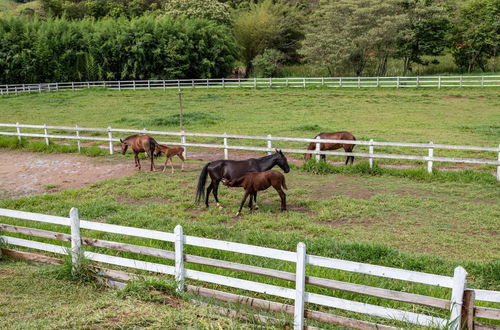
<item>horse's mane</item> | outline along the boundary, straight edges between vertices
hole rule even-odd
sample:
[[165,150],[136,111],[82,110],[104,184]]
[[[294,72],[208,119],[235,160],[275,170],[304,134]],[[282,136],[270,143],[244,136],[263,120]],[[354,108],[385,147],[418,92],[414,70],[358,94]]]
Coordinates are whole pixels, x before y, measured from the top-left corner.
[[125,141],[126,141],[130,139],[138,137],[138,135],[133,135],[129,136],[122,140]]

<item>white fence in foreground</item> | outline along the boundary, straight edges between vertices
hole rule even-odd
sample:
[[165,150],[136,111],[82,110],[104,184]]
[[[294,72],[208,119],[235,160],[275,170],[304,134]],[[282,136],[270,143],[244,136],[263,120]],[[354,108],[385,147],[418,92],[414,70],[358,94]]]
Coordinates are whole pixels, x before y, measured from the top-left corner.
[[[37,125],[12,124],[0,123],[0,127],[15,128],[15,132],[0,131],[0,135],[17,136],[20,141],[22,137],[33,137],[45,139],[45,143],[49,145],[49,138],[58,139],[76,140],[79,152],[81,148],[81,141],[101,141],[108,142],[110,155],[114,153],[113,143],[119,142],[119,138],[114,138],[112,133],[144,134],[179,137],[181,142],[158,142],[173,145],[179,145],[185,148],[190,147],[216,148],[224,150],[224,158],[229,159],[229,150],[262,151],[270,153],[274,151],[273,142],[302,142],[308,144],[312,142],[316,144],[315,150],[310,150],[287,148],[280,148],[285,152],[303,154],[314,154],[318,162],[322,155],[328,155],[351,156],[367,158],[372,169],[374,159],[398,159],[423,161],[427,162],[427,171],[432,174],[433,162],[442,162],[493,165],[497,166],[497,178],[500,182],[500,147],[480,147],[427,143],[376,142],[372,140],[366,141],[335,140],[302,138],[278,137],[270,135],[264,136],[251,136],[228,134],[221,134],[182,132],[155,131],[144,129],[140,130],[134,129],[100,128],[91,128],[81,127]],[[444,149],[478,151],[486,151],[498,154],[498,158],[489,160],[483,159],[440,157],[434,156],[434,149]],[[368,146],[368,153],[361,153],[355,152],[349,153],[337,151],[320,151],[321,143],[335,143],[361,145]],[[427,149],[427,156],[415,155],[387,154],[374,153],[376,146],[387,147],[399,147]],[[193,143],[187,143],[187,137],[199,137],[220,138],[223,144]],[[229,139],[261,141],[262,147],[256,146],[247,146],[229,145]],[[50,129],[73,131],[76,135],[48,134]],[[108,137],[88,136],[82,136],[79,132],[94,132],[107,133]],[[22,132],[20,128],[37,129],[43,130],[43,133],[30,133]]]
[[[71,250],[75,267],[79,264],[81,244],[165,258],[175,261],[175,266],[148,262],[86,251],[83,257],[97,262],[143,270],[174,276],[179,291],[184,290],[184,281],[189,279],[295,300],[294,325],[295,329],[304,329],[304,302],[429,327],[459,329],[462,322],[471,323],[473,316],[500,319],[500,310],[475,306],[470,301],[463,303],[466,290],[466,271],[461,267],[456,268],[453,277],[431,274],[306,254],[306,245],[299,243],[295,252],[192,236],[184,235],[181,226],[176,226],[172,233],[80,220],[77,209],[72,207],[69,218],[5,209],[0,209],[0,217],[7,217],[53,224],[71,227],[71,235],[24,227],[0,224],[0,231],[21,234],[71,242]],[[450,300],[426,296],[309,276],[306,276],[306,265],[310,265],[351,272],[442,287],[451,289]],[[449,319],[445,319],[418,313],[338,298],[305,291],[305,283],[317,286],[410,303],[450,310]],[[271,269],[184,254],[183,245],[189,245],[239,253],[296,263],[296,274]],[[174,242],[174,251],[170,251],[148,247],[81,237],[80,228],[170,242]],[[185,267],[185,262],[200,264],[252,274],[263,275],[295,282],[295,289],[246,280],[205,272],[192,270]],[[8,244],[60,254],[68,254],[68,249],[63,246],[45,243],[3,235],[0,239]],[[469,289],[478,300],[500,303],[500,292],[484,290]],[[472,313],[462,313],[462,309],[472,309]]]
[[104,88],[116,90],[147,90],[158,89],[162,90],[184,88],[274,88],[293,87],[297,88],[316,87],[341,88],[406,88],[429,87],[433,88],[450,87],[500,87],[500,75],[481,75],[479,76],[412,76],[382,77],[327,77],[305,78],[222,78],[200,79],[158,80],[99,81],[20,84],[0,85],[0,95],[48,91],[67,90],[78,90],[86,88]]

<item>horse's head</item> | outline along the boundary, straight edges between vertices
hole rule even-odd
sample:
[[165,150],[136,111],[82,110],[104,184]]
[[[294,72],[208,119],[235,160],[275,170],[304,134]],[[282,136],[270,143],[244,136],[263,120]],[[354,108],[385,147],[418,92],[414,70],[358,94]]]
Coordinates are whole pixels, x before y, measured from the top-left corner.
[[158,157],[160,156],[162,152],[159,146],[159,144],[157,144],[155,145],[154,154],[153,153],[154,157]]
[[285,173],[288,173],[290,170],[290,168],[288,164],[287,159],[284,155],[281,150],[277,150],[276,148],[275,159],[275,164],[279,166]]
[[128,145],[124,140],[120,139],[121,145],[122,154],[123,156],[126,152],[128,148]]

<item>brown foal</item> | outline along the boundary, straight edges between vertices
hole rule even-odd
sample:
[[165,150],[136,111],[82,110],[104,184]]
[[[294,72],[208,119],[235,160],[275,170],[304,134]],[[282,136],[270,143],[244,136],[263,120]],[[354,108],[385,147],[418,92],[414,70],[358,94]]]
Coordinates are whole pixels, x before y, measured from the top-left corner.
[[281,211],[286,211],[286,195],[282,189],[283,188],[288,189],[285,182],[285,177],[281,172],[274,170],[269,170],[262,172],[251,172],[237,179],[232,180],[224,179],[221,180],[224,185],[232,187],[242,187],[246,190],[238,212],[235,216],[239,216],[247,198],[250,194],[249,208],[253,210],[252,198],[256,205],[257,192],[265,190],[271,186],[273,186],[278,193],[281,199]]
[[177,156],[182,160],[181,171],[183,171],[185,159],[183,155],[184,151],[184,147],[169,147],[165,145],[160,144],[156,144],[154,156],[158,156],[162,153],[165,153],[166,159],[163,171],[163,173],[166,169],[168,161],[170,160],[172,173],[174,173],[173,163],[172,158],[175,156]]

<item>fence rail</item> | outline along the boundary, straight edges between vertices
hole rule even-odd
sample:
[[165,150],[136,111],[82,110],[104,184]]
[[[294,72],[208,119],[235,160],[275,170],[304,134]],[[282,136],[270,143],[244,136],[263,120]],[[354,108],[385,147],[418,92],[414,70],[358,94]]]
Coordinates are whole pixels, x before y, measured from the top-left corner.
[[[77,209],[71,208],[69,218],[5,209],[0,209],[0,217],[6,217],[59,225],[71,228],[71,234],[66,234],[0,223],[0,231],[71,242],[71,250],[63,246],[3,235],[0,238],[4,243],[59,254],[67,254],[71,251],[74,268],[78,266],[82,254],[81,245],[86,245],[158,257],[176,261],[174,266],[132,259],[87,251],[83,251],[83,256],[92,261],[175,276],[178,291],[184,291],[185,278],[269,295],[289,299],[295,301],[294,322],[295,329],[302,329],[304,325],[304,304],[309,303],[429,327],[460,329],[461,324],[474,323],[472,319],[467,319],[467,308],[472,308],[478,317],[499,319],[500,310],[463,304],[465,291],[475,292],[475,299],[500,303],[500,292],[474,289],[466,289],[466,271],[461,267],[456,267],[454,277],[431,274],[306,254],[306,245],[299,243],[295,252],[211,239],[200,237],[184,235],[181,226],[177,226],[172,233],[80,220]],[[332,280],[323,278],[306,276],[305,265],[310,265],[442,287],[451,289],[451,296],[450,300]],[[338,298],[333,296],[308,292],[304,289],[306,284],[410,303],[450,310],[450,318],[446,319],[419,313]],[[184,244],[292,262],[296,264],[296,274],[272,269],[184,254]],[[174,243],[174,251],[81,237],[80,228],[158,240]],[[284,279],[296,283],[295,289],[185,268],[185,262]]]
[[281,88],[285,87],[296,88],[317,87],[340,88],[411,88],[430,87],[434,88],[451,87],[500,87],[500,75],[480,75],[478,76],[427,76],[365,77],[326,77],[304,78],[222,78],[200,79],[158,80],[98,81],[76,82],[65,82],[0,85],[0,95],[36,92],[66,90],[78,90],[88,88],[105,88],[115,90],[149,90],[158,89],[162,90],[184,88]]
[[[96,128],[73,126],[35,125],[0,123],[0,127],[15,128],[15,132],[0,131],[0,135],[15,136],[21,141],[22,137],[44,138],[46,145],[50,144],[49,139],[59,139],[76,140],[79,152],[81,148],[81,141],[100,141],[107,142],[110,154],[114,152],[113,143],[121,141],[117,138],[113,138],[113,133],[151,134],[181,138],[179,142],[172,141],[160,142],[172,145],[179,145],[185,148],[190,147],[215,148],[224,150],[224,158],[228,159],[230,150],[261,151],[269,153],[273,152],[273,142],[292,142],[315,143],[315,150],[309,150],[290,148],[281,148],[284,152],[315,155],[316,161],[320,160],[321,155],[353,156],[367,158],[371,169],[375,159],[398,159],[423,161],[427,163],[427,172],[433,173],[433,162],[443,162],[490,165],[495,165],[497,169],[496,177],[500,182],[500,147],[482,147],[426,143],[408,143],[394,142],[362,141],[321,139],[282,137],[278,137],[270,135],[264,136],[249,136],[245,135],[184,132],[159,131],[143,129]],[[436,149],[475,151],[481,151],[497,153],[496,159],[482,159],[447,157],[438,157],[433,154]],[[369,147],[368,153],[350,152],[325,151],[320,148],[322,143],[352,144],[365,146]],[[389,154],[375,153],[375,147],[395,147],[427,149],[427,156],[417,155]],[[220,138],[223,144],[203,143],[187,143],[187,137]],[[262,146],[241,146],[229,144],[229,139],[242,140],[262,141]],[[49,129],[56,130],[74,131],[76,135],[49,134]],[[80,132],[96,132],[107,133],[107,137],[89,136],[80,135]],[[31,133],[21,132],[21,128],[26,129],[41,129],[44,133]]]

